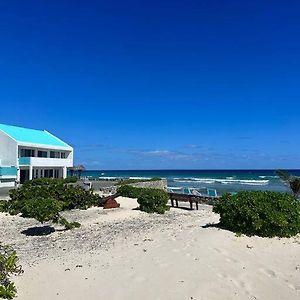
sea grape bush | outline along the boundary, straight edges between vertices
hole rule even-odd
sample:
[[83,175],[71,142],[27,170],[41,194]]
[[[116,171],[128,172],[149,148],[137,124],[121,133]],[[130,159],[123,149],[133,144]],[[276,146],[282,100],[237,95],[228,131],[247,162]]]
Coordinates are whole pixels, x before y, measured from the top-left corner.
[[300,203],[296,198],[291,195],[284,193],[265,191],[244,191],[234,195],[226,194],[216,201],[213,208],[213,211],[220,214],[220,225],[232,231],[249,235],[256,235],[264,237],[272,237],[276,236],[281,237],[290,237],[300,233]]
[[34,199],[30,199],[23,201],[19,202],[23,205],[19,205],[18,209],[19,211],[22,215],[22,217],[29,218],[34,218],[40,222],[43,223],[49,221],[54,221],[58,220],[59,216],[59,213],[62,209],[62,203],[52,198],[32,198]]
[[140,205],[140,209],[148,213],[158,213],[162,214],[170,208],[166,205],[169,199],[168,193],[163,190],[158,189],[144,188],[138,188],[127,185],[125,185],[118,188],[117,192],[124,196],[124,197],[137,198]]
[[31,199],[42,198],[52,198],[62,202],[62,210],[68,210],[77,208],[80,209],[87,209],[87,208],[97,204],[99,199],[98,195],[94,194],[92,190],[87,191],[80,187],[67,184],[63,181],[56,179],[43,178],[37,179],[31,181],[27,181],[24,185],[17,189],[10,191],[10,195],[11,201],[19,201]]
[[163,214],[170,208],[167,205],[169,198],[169,197],[168,193],[163,190],[157,189],[153,189],[145,188],[139,196],[137,201],[140,205],[140,209],[148,213],[156,213]]
[[18,263],[18,258],[16,254],[16,253],[12,247],[6,245],[2,245],[0,242],[0,298],[3,299],[12,299],[16,297],[17,291],[15,286],[13,282],[11,282],[10,277],[12,275],[19,275],[23,272],[22,268]]
[[66,184],[64,180],[43,178],[30,181],[28,181],[18,189],[10,191],[10,201],[0,201],[0,211],[8,212],[13,215],[21,213],[21,217],[34,218],[40,222],[52,221],[54,223],[58,223],[66,227],[64,229],[72,229],[80,226],[79,222],[69,222],[60,216],[61,211],[73,209],[86,209],[99,203],[99,196],[93,193],[93,191],[87,191],[80,187],[68,184]]
[[123,185],[119,187],[118,186],[117,193],[118,193],[122,195],[124,197],[134,198],[138,198],[142,192],[144,190],[141,188],[139,188],[128,185]]

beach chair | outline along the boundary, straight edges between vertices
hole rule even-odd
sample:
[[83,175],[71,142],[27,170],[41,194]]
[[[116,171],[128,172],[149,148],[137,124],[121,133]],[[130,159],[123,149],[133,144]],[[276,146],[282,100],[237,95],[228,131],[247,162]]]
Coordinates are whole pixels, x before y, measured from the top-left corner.
[[191,192],[189,188],[184,188],[183,191],[184,194],[189,194],[187,195],[191,194]]
[[217,197],[218,195],[217,194],[217,190],[215,189],[207,189],[207,195],[210,197]]
[[191,194],[197,196],[202,196],[204,195],[195,188],[191,188],[193,189],[189,189],[191,190]]

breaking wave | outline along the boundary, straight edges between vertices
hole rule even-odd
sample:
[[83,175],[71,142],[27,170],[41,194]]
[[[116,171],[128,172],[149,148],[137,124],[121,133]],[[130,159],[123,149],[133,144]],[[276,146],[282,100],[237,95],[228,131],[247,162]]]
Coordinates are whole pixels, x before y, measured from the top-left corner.
[[269,180],[257,180],[237,179],[232,179],[232,177],[222,178],[221,179],[215,178],[198,178],[194,177],[192,178],[176,178],[172,179],[176,182],[185,183],[193,183],[198,182],[196,183],[211,184],[215,183],[222,184],[236,184],[247,185],[260,186],[267,185],[269,184]]

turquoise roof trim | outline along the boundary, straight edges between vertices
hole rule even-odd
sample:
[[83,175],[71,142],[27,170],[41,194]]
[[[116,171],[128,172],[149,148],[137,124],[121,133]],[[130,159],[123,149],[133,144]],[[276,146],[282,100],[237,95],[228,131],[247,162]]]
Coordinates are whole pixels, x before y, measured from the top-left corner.
[[26,143],[44,145],[48,146],[65,147],[70,147],[69,145],[62,141],[58,138],[49,133],[49,132],[41,130],[30,129],[14,126],[2,124],[0,124],[0,130],[2,131],[12,138],[18,142],[22,143]]

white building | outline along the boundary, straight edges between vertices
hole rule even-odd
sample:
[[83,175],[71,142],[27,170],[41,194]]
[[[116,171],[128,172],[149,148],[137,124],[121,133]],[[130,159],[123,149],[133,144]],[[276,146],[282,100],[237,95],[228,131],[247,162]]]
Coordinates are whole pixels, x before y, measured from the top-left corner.
[[23,183],[24,181],[42,177],[65,178],[67,175],[67,168],[73,166],[73,148],[47,131],[30,129],[7,125],[0,124],[0,187],[7,186],[14,186],[16,181],[17,182]]

